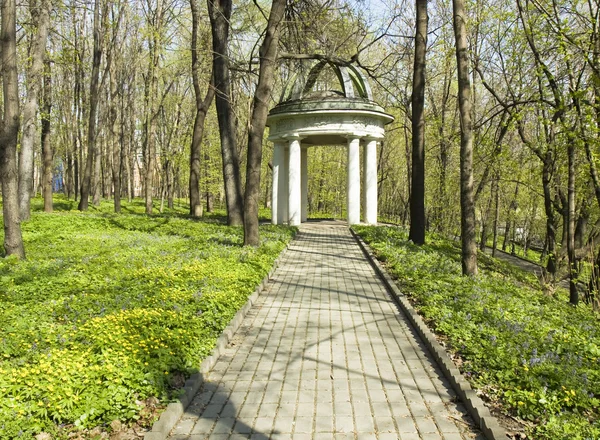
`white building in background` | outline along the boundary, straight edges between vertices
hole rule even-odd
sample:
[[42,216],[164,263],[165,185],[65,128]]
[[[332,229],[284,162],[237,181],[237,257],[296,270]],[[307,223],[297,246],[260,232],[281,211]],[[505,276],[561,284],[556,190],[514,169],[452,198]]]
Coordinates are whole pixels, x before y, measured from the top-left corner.
[[[374,102],[369,85],[359,70],[351,66],[342,66],[321,60],[311,69],[306,78],[298,77],[292,83],[291,92],[276,106],[269,113],[267,124],[270,128],[269,140],[274,143],[273,164],[272,223],[298,225],[307,219],[308,199],[308,160],[307,149],[313,146],[335,145],[347,147],[347,219],[349,224],[359,224],[362,216],[364,223],[377,224],[377,144],[384,139],[384,126],[392,122],[393,118]],[[314,86],[327,65],[332,68],[341,87],[342,91],[326,90],[315,91]],[[361,146],[363,150],[363,177],[361,198],[360,155]]]

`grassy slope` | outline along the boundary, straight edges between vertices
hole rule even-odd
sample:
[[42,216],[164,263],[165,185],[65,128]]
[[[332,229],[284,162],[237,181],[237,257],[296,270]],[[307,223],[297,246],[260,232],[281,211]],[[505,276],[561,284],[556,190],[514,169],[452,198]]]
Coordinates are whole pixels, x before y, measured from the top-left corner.
[[58,199],[55,206],[64,211],[52,214],[34,213],[31,220],[22,224],[28,260],[0,259],[0,438],[26,437],[41,431],[59,433],[58,424],[71,424],[84,427],[106,424],[115,419],[132,420],[139,417],[143,399],[152,396],[169,400],[173,377],[193,372],[211,349],[221,331],[272,266],[274,260],[293,235],[293,228],[261,226],[262,245],[257,249],[243,248],[241,228],[227,227],[217,215],[197,222],[176,211],[153,217],[144,216],[141,204],[125,205],[123,215],[113,215],[109,203],[87,213],[75,212],[73,202]]
[[480,275],[475,279],[461,277],[460,249],[457,243],[429,236],[427,245],[418,248],[407,241],[406,234],[398,228],[356,226],[355,230],[367,241],[395,278],[402,291],[411,297],[419,311],[437,333],[445,337],[449,345],[463,360],[461,370],[487,398],[501,403],[505,411],[526,421],[530,426],[531,435],[537,439],[600,439],[600,322],[585,304],[575,308],[567,304],[567,297],[549,297],[542,294],[534,277],[488,256],[479,254]]

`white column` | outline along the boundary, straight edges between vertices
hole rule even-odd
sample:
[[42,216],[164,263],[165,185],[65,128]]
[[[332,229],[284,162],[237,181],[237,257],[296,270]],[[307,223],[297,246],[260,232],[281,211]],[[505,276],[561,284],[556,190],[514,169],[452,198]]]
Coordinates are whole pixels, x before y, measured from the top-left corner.
[[301,221],[303,222],[307,221],[308,201],[308,165],[307,148],[301,148]]
[[271,205],[272,213],[272,224],[283,224],[283,217],[282,208],[280,205],[281,199],[285,199],[285,195],[280,190],[281,184],[280,180],[283,180],[285,175],[282,172],[284,157],[284,153],[285,145],[280,142],[275,142],[273,152],[272,167],[272,175],[273,179],[272,184],[272,201]]
[[289,145],[288,177],[288,224],[292,226],[299,226],[301,222],[301,156],[300,139],[297,137],[290,139]]
[[289,177],[289,148],[286,142],[284,146],[283,162],[281,170],[280,188],[279,191],[281,195],[280,197],[279,204],[281,207],[282,219],[282,223],[288,223],[289,221]]
[[360,157],[359,152],[360,138],[349,138],[348,147],[347,172],[347,219],[349,225],[360,223]]
[[[283,224],[287,222],[287,206],[288,202],[287,191],[287,150],[285,142],[275,142],[273,161],[273,174],[274,180],[273,185],[273,194],[272,211],[275,216],[276,214],[276,224]],[[275,183],[275,177],[277,173],[277,180]],[[278,165],[276,174],[276,164]],[[276,184],[278,188],[274,188]]]
[[367,175],[366,171],[367,167],[367,148],[365,143],[363,141],[362,145],[362,176],[361,183],[362,187],[361,196],[361,221],[366,222],[367,215],[366,210],[366,193],[367,183],[366,181]]
[[377,180],[377,140],[369,139],[365,145],[364,156],[364,166],[365,186],[364,190],[365,196],[365,221],[369,224],[377,224],[377,211],[378,207]]

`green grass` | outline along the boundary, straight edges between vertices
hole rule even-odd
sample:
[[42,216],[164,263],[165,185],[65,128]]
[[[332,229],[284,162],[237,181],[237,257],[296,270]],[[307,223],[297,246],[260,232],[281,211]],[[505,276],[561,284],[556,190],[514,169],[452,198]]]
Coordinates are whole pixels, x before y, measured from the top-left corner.
[[[109,424],[114,419],[131,422],[143,415],[144,399],[154,396],[165,402],[173,398],[174,379],[191,374],[213,347],[218,336],[272,266],[274,260],[294,234],[294,228],[266,225],[260,227],[262,244],[259,248],[243,248],[242,229],[223,225],[224,212],[212,214],[200,221],[187,218],[185,205],[162,215],[146,217],[141,203],[124,204],[122,215],[111,214],[112,205],[108,202],[83,214],[72,210],[77,205],[65,199],[56,199],[55,213],[34,212],[31,220],[22,224],[27,260],[21,261],[11,257],[0,260],[0,438],[29,438],[42,430],[62,438],[71,430]],[[36,200],[33,207],[38,210],[42,202]],[[142,417],[140,424],[153,422]]]
[[501,404],[505,412],[529,422],[531,438],[553,440],[600,439],[600,322],[592,310],[584,304],[574,307],[568,305],[566,296],[549,297],[542,293],[534,276],[480,253],[479,258],[480,274],[475,278],[461,277],[460,244],[429,235],[426,246],[418,247],[407,241],[406,233],[398,228],[355,226],[355,230],[365,239],[395,278],[401,290],[410,297],[426,321],[462,359],[461,370],[487,399]]

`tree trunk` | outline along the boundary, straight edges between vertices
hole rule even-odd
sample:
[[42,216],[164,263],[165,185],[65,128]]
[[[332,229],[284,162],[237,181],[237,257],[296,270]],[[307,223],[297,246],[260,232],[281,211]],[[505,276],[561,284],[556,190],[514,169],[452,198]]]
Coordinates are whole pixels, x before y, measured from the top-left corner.
[[50,134],[51,127],[50,122],[52,103],[52,88],[51,67],[50,60],[46,59],[45,63],[43,87],[43,103],[41,119],[41,140],[43,159],[43,178],[42,182],[44,205],[44,212],[53,212],[53,202],[52,197],[53,189],[52,185],[53,181],[53,170],[54,154],[51,143]]
[[575,139],[568,143],[567,151],[568,153],[568,189],[567,242],[567,249],[569,269],[569,302],[573,305],[577,305],[579,301],[579,296],[577,290],[578,267],[575,257],[575,169]]
[[416,25],[412,101],[412,171],[411,176],[412,180],[410,198],[410,228],[409,239],[419,245],[425,244],[425,129],[424,112],[425,90],[426,53],[428,24],[427,5],[427,0],[416,0]]
[[162,44],[159,36],[162,26],[163,6],[161,0],[158,0],[152,26],[152,33],[148,42],[150,49],[149,65],[148,66],[146,92],[146,148],[144,185],[145,205],[145,213],[151,216],[153,209],[153,205],[154,169],[156,165],[156,117],[157,115],[156,102],[158,91],[158,69],[160,58],[160,54],[159,45]]
[[[137,158],[137,152],[133,146],[136,144],[134,131],[133,129],[136,125],[136,100],[130,86],[128,92],[127,106],[129,118],[128,117],[129,130],[127,131],[128,135],[128,149],[129,153],[128,160],[125,161],[127,169],[127,174],[128,178],[127,182],[128,186],[128,201],[130,204],[135,196],[135,173]],[[132,84],[135,83],[136,73],[134,69],[132,77]]]
[[42,0],[38,2],[30,1],[30,10],[32,23],[37,27],[37,32],[33,36],[29,56],[32,62],[27,72],[27,97],[23,112],[23,130],[19,155],[19,181],[18,185],[19,211],[21,220],[26,220],[30,218],[30,201],[33,190],[34,146],[36,134],[36,120],[38,109],[38,95],[41,89],[44,59],[49,28],[51,2],[48,0]]
[[65,188],[67,197],[70,201],[71,196],[73,193],[73,156],[71,151],[67,150],[66,155],[66,183]]
[[153,176],[155,148],[154,139],[155,135],[154,124],[152,123],[153,117],[153,99],[151,96],[153,88],[151,84],[151,78],[152,76],[151,67],[147,73],[146,86],[145,86],[147,95],[146,104],[146,118],[144,126],[143,170],[144,174],[140,173],[140,180],[142,184],[145,203],[145,213],[151,216],[153,208],[152,197]]
[[212,193],[208,192],[207,191],[206,196],[207,212],[210,213],[212,213],[214,208],[214,196]]
[[493,201],[493,190],[490,194],[490,197],[485,212],[482,212],[482,222],[481,231],[480,244],[479,248],[484,253],[487,246],[487,241],[489,230],[489,220],[491,216],[491,213]]
[[[104,156],[103,147],[105,143],[105,137],[103,136],[100,138],[101,142],[100,144],[96,143],[96,150],[94,160],[94,168],[92,176],[91,190],[92,196],[92,204],[95,206],[99,206],[100,204],[102,192],[102,160]],[[101,121],[102,124],[104,121]]]
[[202,99],[199,82],[199,77],[200,64],[198,54],[197,42],[198,38],[198,27],[200,19],[196,0],[190,0],[192,16],[192,34],[191,43],[192,65],[192,74],[193,84],[196,102],[196,112],[192,137],[190,156],[190,174],[189,181],[190,215],[194,217],[202,217],[202,207],[200,186],[201,154],[201,145],[203,136],[205,119],[209,108],[214,98],[215,93],[212,78],[204,98]]
[[458,82],[459,107],[461,126],[460,173],[461,221],[462,271],[464,275],[473,276],[477,275],[477,251],[475,237],[475,215],[473,181],[473,145],[471,111],[471,93],[469,73],[469,59],[466,24],[467,20],[467,15],[465,11],[464,0],[453,0],[454,33],[455,33]]
[[575,238],[575,250],[580,249],[585,246],[585,238],[587,235],[588,224],[590,215],[589,206],[587,200],[583,199],[575,227],[574,240]]
[[16,40],[16,0],[4,0],[1,4],[0,56],[1,60],[3,95],[3,116],[0,128],[0,176],[3,202],[4,244],[5,256],[14,255],[20,258],[25,258],[25,253],[20,225],[18,195],[17,158],[17,142],[20,120]]
[[121,213],[121,188],[122,166],[121,160],[123,147],[123,137],[122,124],[118,124],[122,127],[118,135],[117,132],[118,131],[117,124],[117,103],[120,98],[122,103],[122,94],[118,91],[123,89],[117,87],[115,68],[111,66],[110,75],[110,86],[111,104],[109,116],[109,122],[111,133],[111,137],[112,169],[113,200],[114,212]]
[[280,25],[284,16],[286,4],[286,0],[273,0],[264,39],[259,50],[260,64],[258,84],[255,92],[248,136],[247,167],[244,206],[244,245],[259,246],[260,242],[259,235],[259,224],[258,215],[260,203],[260,184],[262,157],[262,148],[264,132],[268,113],[268,104],[273,87],[280,32]]
[[498,234],[497,233],[499,218],[500,209],[499,198],[499,177],[497,174],[494,181],[494,187],[493,187],[495,202],[495,209],[493,227],[493,240],[492,253],[492,257],[495,257],[496,254]]
[[207,0],[209,14],[211,25],[213,44],[213,75],[215,83],[216,94],[215,98],[221,143],[223,173],[228,219],[228,224],[238,226],[243,224],[243,201],[238,155],[235,117],[232,106],[232,100],[228,50],[229,26],[232,9],[232,0]]
[[594,310],[600,310],[600,248],[599,248],[596,255],[587,288],[586,296],[585,298],[588,303],[591,303]]
[[167,185],[167,207],[170,209],[174,209],[174,195],[175,177],[175,173],[178,172],[171,163],[169,166],[167,169],[166,181]]
[[94,160],[96,154],[96,117],[99,98],[99,85],[100,65],[103,51],[100,18],[100,2],[103,0],[95,0],[94,4],[93,37],[94,42],[92,72],[90,83],[90,87],[88,125],[87,142],[88,150],[83,178],[81,183],[80,200],[78,208],[81,212],[88,210]]
[[[511,225],[510,218],[511,217],[507,218],[504,230],[504,234],[502,247],[502,251],[506,253],[507,246],[509,243],[509,237],[511,229]],[[508,214],[510,217],[510,208]]]
[[554,277],[557,271],[556,244],[556,237],[558,220],[553,206],[551,184],[554,160],[551,152],[549,150],[544,157],[542,173],[542,181],[544,197],[544,207],[546,218],[546,234],[545,247],[548,257],[546,269],[549,274]]

